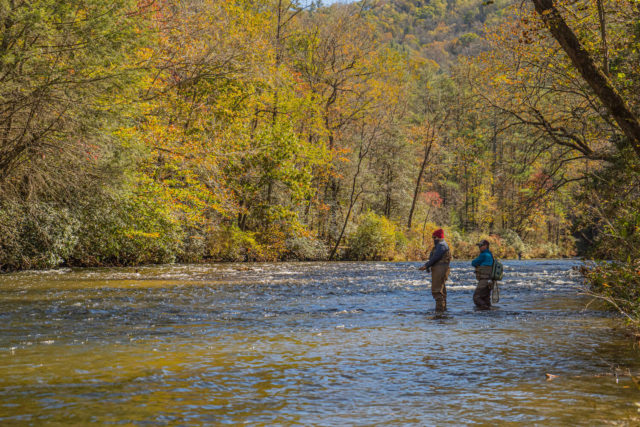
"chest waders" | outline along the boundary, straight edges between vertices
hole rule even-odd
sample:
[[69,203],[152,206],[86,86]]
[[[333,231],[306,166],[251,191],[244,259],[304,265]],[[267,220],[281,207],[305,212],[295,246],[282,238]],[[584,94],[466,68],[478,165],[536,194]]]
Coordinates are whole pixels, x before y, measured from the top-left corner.
[[431,286],[432,295],[436,305],[435,309],[438,313],[446,310],[446,288],[445,284],[450,271],[449,265],[451,260],[451,255],[450,250],[447,250],[441,259],[434,264],[431,268],[432,281]]
[[491,272],[492,266],[479,266],[474,269],[478,283],[474,292],[473,297],[474,303],[478,309],[489,309],[491,306],[491,286],[492,288]]

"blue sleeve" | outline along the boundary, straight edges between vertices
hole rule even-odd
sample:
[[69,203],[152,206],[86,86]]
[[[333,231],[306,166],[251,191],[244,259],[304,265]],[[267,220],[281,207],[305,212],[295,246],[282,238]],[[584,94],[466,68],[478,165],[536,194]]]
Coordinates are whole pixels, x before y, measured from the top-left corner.
[[480,254],[477,258],[472,261],[472,266],[476,267],[479,266],[489,266],[493,264],[493,257],[491,253],[487,251],[480,253]]
[[470,263],[472,263],[472,266],[476,267],[481,265],[483,259],[484,253],[480,253],[480,255]]
[[428,261],[425,265],[426,268],[430,268],[432,266],[442,258],[445,253],[448,247],[442,244],[438,244],[435,248],[435,249],[432,255]]

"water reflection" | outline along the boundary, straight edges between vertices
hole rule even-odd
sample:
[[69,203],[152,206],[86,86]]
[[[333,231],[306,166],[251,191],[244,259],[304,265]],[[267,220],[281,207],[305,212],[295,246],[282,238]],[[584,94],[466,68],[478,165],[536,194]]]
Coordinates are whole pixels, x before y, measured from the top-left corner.
[[[506,277],[497,309],[476,313],[472,304],[473,274],[467,263],[455,263],[448,291],[448,314],[436,318],[424,275],[411,263],[364,263],[184,266],[30,272],[0,276],[0,422],[7,423],[194,424],[405,425],[521,423],[591,425],[608,422],[637,423],[640,395],[627,374],[640,372],[638,355],[609,313],[584,309],[586,301],[575,294],[571,261],[507,261]],[[549,381],[546,374],[558,375]]]

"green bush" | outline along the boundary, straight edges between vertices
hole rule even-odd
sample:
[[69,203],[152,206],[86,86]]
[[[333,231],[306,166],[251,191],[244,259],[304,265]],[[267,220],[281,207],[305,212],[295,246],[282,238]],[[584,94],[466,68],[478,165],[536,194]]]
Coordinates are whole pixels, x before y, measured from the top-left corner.
[[405,260],[414,261],[424,260],[428,255],[427,245],[423,244],[422,241],[421,236],[413,234],[410,234],[404,251],[403,251]]
[[61,208],[45,203],[35,203],[21,204],[4,202],[0,207],[0,269],[6,270],[52,268],[62,264],[72,251],[78,240],[76,233],[78,226],[78,222],[67,208]]
[[395,249],[396,255],[400,253],[405,253],[409,246],[409,240],[406,236],[400,229],[396,228],[395,235]]
[[81,224],[78,231],[78,242],[69,260],[69,264],[86,266],[123,265],[136,265],[156,263],[172,263],[182,252],[183,233],[178,223],[171,217],[171,213],[161,204],[155,203],[151,197],[145,197],[132,193],[114,197],[107,204],[102,200],[95,200],[84,206],[79,219]]
[[350,259],[363,260],[389,260],[394,259],[397,242],[397,230],[395,225],[390,220],[383,216],[379,216],[372,212],[370,212],[361,217],[355,232],[349,236],[347,240],[349,248],[348,254]]
[[199,228],[186,226],[183,231],[183,238],[182,247],[177,259],[177,261],[187,263],[201,262],[207,253],[207,240],[205,232],[206,231]]
[[505,245],[513,249],[516,255],[525,253],[526,247],[520,236],[514,231],[509,229],[504,229],[498,233],[501,237]]
[[562,256],[562,252],[563,252],[559,246],[549,242],[544,242],[546,243],[541,243],[530,246],[527,251],[527,258],[554,258]]
[[0,269],[12,270],[56,267],[63,264],[83,266],[132,265],[174,262],[181,252],[182,234],[179,226],[171,217],[169,212],[149,198],[140,197],[135,194],[127,194],[107,199],[104,195],[96,196],[91,200],[85,200],[83,204],[64,206],[45,203],[35,203],[23,204],[6,202],[0,205]]
[[619,140],[619,147],[627,146],[619,155],[597,172],[589,177],[577,199],[585,205],[580,211],[575,225],[577,234],[585,237],[582,250],[590,257],[613,261],[595,263],[585,266],[581,270],[593,296],[597,297],[625,315],[636,330],[640,330],[640,175],[637,157],[629,150],[631,145]]
[[292,236],[286,239],[286,244],[287,252],[284,258],[303,261],[304,260],[324,260],[328,259],[328,249],[326,245],[317,239],[307,236]]
[[584,266],[580,270],[589,286],[589,290],[592,295],[606,302],[612,308],[624,314],[629,322],[633,324],[636,328],[640,328],[640,263],[629,260],[626,262],[604,262],[594,263],[590,265]]
[[208,235],[206,244],[207,254],[212,260],[219,261],[233,262],[246,261],[260,259],[264,250],[256,239],[256,233],[252,232],[242,231],[236,226],[221,227],[212,232]]

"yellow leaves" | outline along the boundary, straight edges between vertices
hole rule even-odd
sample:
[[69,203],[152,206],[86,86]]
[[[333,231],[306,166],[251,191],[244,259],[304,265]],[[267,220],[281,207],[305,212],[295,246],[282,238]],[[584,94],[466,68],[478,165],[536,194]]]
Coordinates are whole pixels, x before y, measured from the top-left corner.
[[515,82],[503,74],[496,76],[493,78],[493,82],[499,84],[503,83],[506,84],[514,84]]
[[156,232],[151,232],[151,233],[139,231],[137,230],[130,230],[125,233],[125,235],[129,238],[133,238],[140,237],[147,238],[156,239],[160,237],[160,234]]

